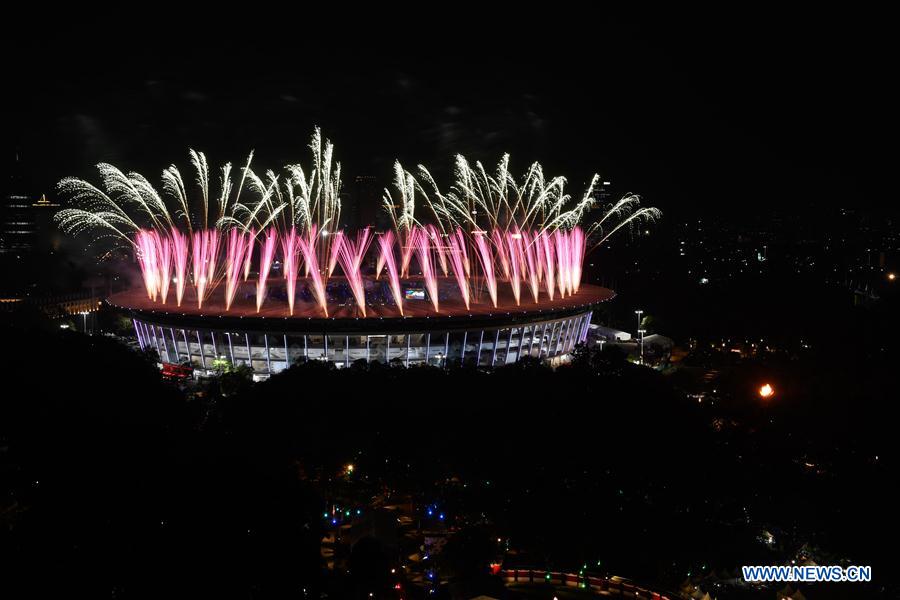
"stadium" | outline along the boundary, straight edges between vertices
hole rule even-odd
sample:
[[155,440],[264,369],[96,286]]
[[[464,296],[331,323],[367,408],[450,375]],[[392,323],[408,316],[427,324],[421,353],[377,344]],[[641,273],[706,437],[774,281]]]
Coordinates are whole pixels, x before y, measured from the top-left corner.
[[282,173],[253,171],[251,154],[240,170],[227,163],[219,171],[219,191],[212,189],[210,169],[204,154],[190,150],[194,179],[186,180],[174,164],[163,170],[161,190],[140,173],[126,173],[109,164],[100,164],[101,186],[74,177],[62,180],[58,187],[72,202],[55,217],[62,229],[74,235],[90,232],[98,246],[110,239],[138,264],[142,285],[110,296],[108,303],[130,313],[140,349],[156,352],[162,362],[208,370],[247,364],[261,378],[301,360],[320,360],[346,367],[358,361],[407,365],[472,365],[484,367],[514,363],[526,356],[556,361],[584,339],[595,306],[615,296],[610,290],[581,283],[584,257],[621,229],[657,219],[657,209],[641,206],[638,196],[628,195],[597,212],[594,177],[579,201],[565,192],[565,177],[546,177],[540,164],[535,162],[518,181],[509,171],[509,155],[504,155],[491,175],[479,161],[471,164],[462,156],[455,157],[452,184],[443,192],[423,165],[414,174],[395,163],[393,189],[384,189],[381,226],[350,227],[342,215],[341,166],[334,159],[334,147],[316,129],[311,142],[312,165],[287,165]]
[[[286,304],[271,303],[257,313],[253,296],[255,285],[249,286],[248,293],[225,311],[223,294],[216,294],[200,309],[189,303],[180,308],[161,306],[149,299],[142,288],[117,294],[108,299],[111,304],[130,313],[141,349],[156,351],[162,361],[178,364],[189,363],[198,370],[213,369],[216,360],[251,367],[258,377],[278,372],[299,360],[322,360],[343,368],[359,360],[395,365],[472,366],[489,367],[513,363],[526,356],[551,360],[565,355],[584,339],[595,306],[615,296],[610,290],[584,284],[576,295],[517,307],[511,294],[501,294],[497,307],[473,303],[468,310],[455,296],[452,281],[440,280],[441,313],[434,313],[426,299],[405,299],[403,316],[387,297],[386,284],[370,279],[371,298],[365,318],[352,303],[336,304],[332,316],[322,317],[316,303],[300,300],[291,316]],[[411,279],[404,287],[404,298],[421,298],[422,283]],[[277,287],[271,295],[281,297],[286,290]],[[340,293],[342,280],[333,287]]]

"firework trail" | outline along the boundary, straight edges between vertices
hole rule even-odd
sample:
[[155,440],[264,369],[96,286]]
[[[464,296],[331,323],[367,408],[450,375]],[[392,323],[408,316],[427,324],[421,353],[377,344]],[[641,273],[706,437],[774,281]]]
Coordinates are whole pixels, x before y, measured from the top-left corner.
[[193,276],[198,302],[198,308],[202,308],[202,304],[207,295],[217,284],[217,264],[220,234],[219,230],[203,230],[194,232],[192,242]]
[[292,227],[287,235],[282,237],[281,241],[283,260],[283,274],[286,282],[286,286],[290,315],[294,315],[294,309],[297,281],[299,268],[298,259],[299,248],[296,228]]
[[394,235],[393,231],[388,231],[377,237],[380,250],[380,258],[388,273],[390,288],[396,305],[402,317],[403,314],[402,292],[400,285],[400,276],[393,251],[394,241]]
[[509,271],[508,278],[517,307],[520,304],[521,288],[522,278],[520,256],[522,250],[521,233],[515,232],[505,234],[506,248],[508,251],[508,267]]
[[240,283],[242,266],[244,262],[244,254],[247,252],[248,246],[245,235],[236,228],[230,230],[228,235],[226,248],[225,301],[226,310],[230,309]]
[[526,280],[535,303],[539,302],[541,264],[540,259],[540,255],[536,253],[536,241],[528,231],[522,233],[522,242],[519,246],[519,251],[523,258],[524,272],[528,275]]
[[416,248],[417,257],[422,274],[424,283],[435,312],[439,312],[438,283],[438,279],[432,253],[433,251],[431,240],[429,234],[423,228],[417,228],[413,236],[414,244]]
[[316,244],[317,240],[314,226],[306,237],[302,236],[298,238],[297,242],[305,263],[307,270],[307,274],[312,284],[312,291],[325,317],[328,316],[326,285],[321,273],[318,260]]
[[159,275],[157,263],[157,249],[154,237],[155,232],[145,231],[139,231],[135,237],[135,243],[137,247],[137,258],[142,274],[146,291],[149,299],[155,301],[157,297],[159,288],[158,281]]
[[497,281],[494,269],[494,257],[487,239],[487,235],[483,231],[475,234],[475,241],[477,254],[481,267],[485,285],[492,303],[495,308],[497,307]]
[[188,237],[176,229],[171,229],[171,237],[173,250],[175,277],[177,306],[181,306],[188,275],[188,260],[189,256]]
[[277,234],[274,228],[269,228],[265,233],[265,238],[261,241],[259,275],[257,281],[256,302],[257,312],[259,312],[266,297],[268,276],[274,259],[276,248]]
[[537,237],[540,241],[540,248],[542,249],[544,258],[543,267],[545,287],[550,300],[554,299],[556,281],[555,280],[555,266],[556,260],[555,251],[549,235],[545,232],[540,232]]
[[470,308],[470,294],[466,264],[467,260],[465,249],[465,243],[462,235],[452,234],[449,239],[450,243],[449,253],[453,271],[461,297],[467,310]]
[[[361,270],[373,231],[357,232],[355,239],[340,229],[341,169],[331,145],[316,127],[309,146],[312,163],[287,165],[284,172],[254,171],[252,151],[238,174],[228,162],[213,174],[204,153],[189,150],[192,177],[184,176],[174,164],[163,170],[161,193],[139,173],[126,173],[109,164],[99,164],[100,186],[75,178],[64,178],[57,186],[72,202],[54,218],[66,232],[99,231],[95,239],[123,240],[133,250],[149,300],[166,304],[173,282],[177,306],[181,306],[186,285],[194,285],[200,308],[223,280],[226,311],[232,307],[242,278],[247,281],[256,262],[257,312],[265,302],[269,275],[277,248],[281,248],[289,309],[293,315],[301,266],[318,305],[327,317],[327,284],[339,262],[360,312],[366,313],[364,279]],[[401,279],[409,277],[412,260],[415,255],[434,309],[438,310],[439,277],[455,279],[461,301],[468,309],[485,289],[494,308],[498,305],[498,281],[506,280],[518,305],[524,283],[535,302],[579,293],[585,255],[619,232],[657,219],[661,213],[656,208],[640,207],[640,197],[630,194],[607,206],[598,207],[595,198],[596,175],[579,200],[568,195],[564,177],[546,177],[540,164],[533,163],[520,179],[511,174],[509,155],[504,155],[493,172],[460,156],[455,157],[451,185],[443,192],[423,165],[413,175],[397,161],[394,166],[394,193],[385,189],[384,205],[394,229],[379,235],[375,279],[387,270],[392,296],[402,313]],[[425,224],[417,219],[416,204],[424,207]],[[580,226],[589,213],[596,217],[590,225]],[[211,179],[220,183],[212,190]]]
[[253,256],[253,250],[255,245],[256,235],[255,228],[251,227],[249,229],[249,233],[246,237],[246,246],[244,250],[244,281],[246,282],[249,278],[251,268],[251,264]]
[[362,316],[366,317],[365,289],[361,269],[361,264],[371,242],[370,229],[366,228],[358,233],[355,241],[348,238],[344,239],[339,246],[339,260],[349,286]]
[[165,304],[167,300],[172,276],[172,246],[169,239],[161,236],[157,233],[154,237],[157,255],[157,267],[159,270],[159,293],[162,304]]

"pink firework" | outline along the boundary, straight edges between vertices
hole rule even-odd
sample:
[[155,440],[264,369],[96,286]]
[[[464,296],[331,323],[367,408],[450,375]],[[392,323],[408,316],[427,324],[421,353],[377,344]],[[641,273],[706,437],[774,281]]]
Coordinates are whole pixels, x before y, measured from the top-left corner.
[[321,273],[317,251],[317,239],[315,227],[312,227],[307,236],[302,236],[298,237],[297,241],[300,252],[303,256],[306,273],[312,286],[312,290],[325,316],[328,316],[326,285]]
[[470,306],[470,293],[466,265],[466,258],[464,241],[461,237],[454,234],[450,236],[449,255],[455,278],[462,298],[466,308],[468,310]]
[[344,240],[344,236],[342,231],[337,231],[331,235],[331,243],[327,271],[327,275],[330,277],[334,272],[341,250]]
[[575,227],[570,233],[570,253],[571,275],[571,286],[573,293],[577,293],[580,288],[584,258],[586,250],[586,239],[583,230],[579,227]]
[[545,287],[550,300],[554,300],[556,280],[555,279],[555,253],[553,244],[549,234],[541,231],[538,235],[544,259],[543,266]]
[[418,259],[424,282],[435,312],[439,312],[438,283],[436,269],[433,258],[433,250],[430,235],[422,228],[417,228],[413,237]]
[[162,304],[165,304],[168,296],[172,273],[172,246],[169,239],[158,234],[154,236],[156,245],[158,276],[158,289]]
[[243,264],[248,247],[246,239],[247,235],[242,233],[236,228],[229,230],[226,247],[225,276],[225,302],[226,310],[230,309],[240,283],[240,278]]
[[401,277],[405,278],[409,276],[409,268],[412,256],[416,249],[415,239],[417,228],[409,228],[402,237],[397,240],[400,244],[401,258]]
[[541,264],[537,250],[536,240],[530,232],[527,231],[522,233],[523,238],[522,243],[524,258],[524,273],[535,304],[539,302],[540,276]]
[[519,257],[521,253],[522,239],[521,233],[515,232],[506,232],[505,237],[506,247],[508,251],[507,257],[508,263],[508,278],[515,301],[516,305],[520,305],[521,288],[521,275],[520,268],[521,264]]
[[465,234],[461,228],[457,228],[450,236],[457,238],[457,247],[460,252],[463,267],[464,268],[465,275],[468,279],[471,275],[471,267],[467,249],[468,245]]
[[494,269],[494,257],[485,232],[475,232],[475,242],[478,258],[481,266],[485,284],[494,307],[497,308],[497,281]]
[[387,270],[391,290],[394,301],[401,315],[403,315],[402,292],[401,292],[399,271],[396,262],[393,250],[394,242],[394,235],[393,231],[388,231],[377,237],[380,250],[380,260]]
[[204,230],[194,232],[192,240],[192,257],[194,285],[197,293],[198,308],[202,308],[202,304],[208,293],[214,287],[219,235],[218,231]]
[[357,239],[354,241],[345,236],[340,245],[339,256],[340,264],[362,316],[366,317],[365,289],[361,269],[362,262],[371,240],[369,227],[357,233]]
[[158,282],[159,278],[159,271],[157,263],[157,251],[155,237],[158,237],[155,231],[147,231],[141,230],[136,234],[134,242],[137,248],[136,256],[139,264],[148,298],[154,301],[157,299],[159,288]]
[[554,234],[554,239],[556,248],[557,266],[557,280],[561,298],[570,294],[570,285],[571,280],[570,275],[570,248],[568,242],[567,235],[564,231],[557,230]]
[[246,246],[244,252],[244,281],[246,282],[249,278],[254,246],[255,246],[256,234],[255,228],[250,227],[249,234],[246,238]]
[[293,226],[286,236],[282,236],[281,242],[283,261],[283,273],[286,283],[286,287],[290,314],[293,316],[295,300],[297,280],[299,268],[299,258],[298,254],[299,250],[296,230]]
[[448,267],[446,254],[445,250],[446,250],[441,233],[434,225],[429,224],[425,228],[432,241],[432,244],[440,266],[442,274],[446,277],[448,274]]
[[261,243],[259,273],[257,283],[256,304],[258,313],[260,311],[266,295],[267,289],[267,281],[274,258],[276,249],[277,234],[274,228],[270,228],[266,231],[265,238]]
[[188,236],[172,228],[171,233],[171,238],[173,251],[177,306],[181,306],[188,275],[188,265],[189,251]]
[[505,234],[497,229],[492,230],[492,238],[496,251],[496,255],[501,267],[503,277],[508,280],[510,279],[510,260],[508,254],[506,245]]

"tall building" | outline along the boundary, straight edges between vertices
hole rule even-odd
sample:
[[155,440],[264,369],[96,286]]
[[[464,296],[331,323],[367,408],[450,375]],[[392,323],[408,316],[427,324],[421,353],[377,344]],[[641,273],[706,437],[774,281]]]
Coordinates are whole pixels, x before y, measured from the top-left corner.
[[38,196],[30,191],[19,158],[18,153],[4,187],[2,207],[0,205],[0,254],[18,256],[22,257],[30,253],[41,244],[47,241],[45,237],[53,230],[52,217],[59,208],[58,204],[47,199],[45,195]]
[[7,254],[21,254],[29,252],[34,247],[37,229],[32,208],[33,199],[29,194],[17,152],[16,158],[4,187],[3,194],[3,202],[0,208],[0,253]]
[[372,226],[379,226],[382,213],[382,205],[381,190],[378,184],[377,179],[373,176],[359,175],[354,178],[353,187],[353,202],[355,215],[357,219],[357,224],[359,227]]

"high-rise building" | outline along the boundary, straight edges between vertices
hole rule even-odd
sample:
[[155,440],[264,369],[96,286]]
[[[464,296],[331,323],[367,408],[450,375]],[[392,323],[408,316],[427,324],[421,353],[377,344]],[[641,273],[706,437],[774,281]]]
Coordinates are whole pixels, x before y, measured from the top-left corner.
[[8,179],[3,191],[3,201],[0,207],[0,254],[19,256],[24,256],[30,253],[44,241],[44,237],[52,231],[52,217],[59,208],[58,204],[47,199],[45,195],[38,196],[30,191],[17,154]]
[[358,227],[373,226],[378,227],[380,223],[380,217],[383,213],[382,206],[381,192],[377,180],[374,176],[359,175],[354,178],[353,187],[353,202],[355,215]]
[[3,189],[3,202],[0,208],[0,253],[9,254],[19,254],[27,252],[34,246],[37,229],[32,208],[33,199],[28,193],[18,154]]

